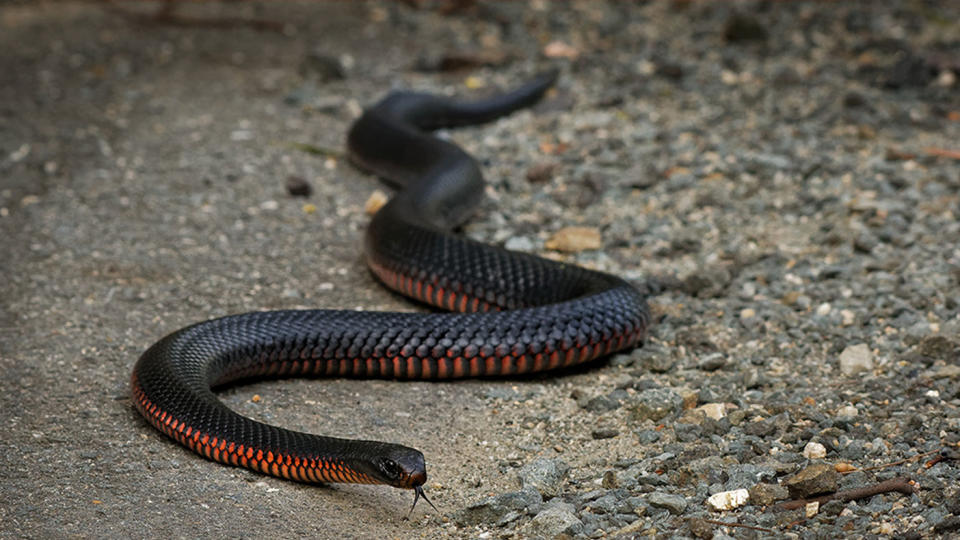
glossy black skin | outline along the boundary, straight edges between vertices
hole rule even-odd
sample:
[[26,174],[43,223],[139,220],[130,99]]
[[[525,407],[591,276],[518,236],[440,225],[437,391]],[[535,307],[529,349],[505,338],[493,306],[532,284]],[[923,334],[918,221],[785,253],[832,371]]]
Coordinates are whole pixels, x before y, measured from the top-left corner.
[[[352,161],[395,184],[401,191],[373,218],[366,235],[365,248],[370,266],[482,301],[498,311],[486,313],[400,313],[314,310],[247,313],[199,323],[171,334],[146,351],[134,368],[133,385],[140,411],[157,427],[162,412],[195,430],[278,455],[342,466],[354,475],[324,481],[362,481],[416,489],[418,497],[427,478],[423,454],[413,448],[384,442],[347,440],[296,432],[253,421],[231,411],[216,398],[211,388],[250,378],[320,375],[397,378],[448,377],[503,375],[548,368],[517,363],[519,357],[575,356],[575,363],[633,346],[642,339],[650,318],[644,297],[631,285],[613,276],[471,241],[449,232],[468,218],[483,197],[484,181],[477,162],[457,146],[432,136],[428,130],[485,122],[537,102],[553,83],[557,74],[547,73],[508,93],[485,100],[467,103],[421,93],[393,93],[366,111],[349,130],[348,149]],[[452,358],[482,360],[475,372],[450,371]]]

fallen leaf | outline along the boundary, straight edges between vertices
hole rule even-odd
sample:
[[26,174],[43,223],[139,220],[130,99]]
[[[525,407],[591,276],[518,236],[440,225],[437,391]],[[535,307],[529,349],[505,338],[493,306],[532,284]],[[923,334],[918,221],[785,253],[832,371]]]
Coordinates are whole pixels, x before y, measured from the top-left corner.
[[545,242],[544,246],[548,249],[556,250],[566,252],[578,252],[586,250],[594,250],[602,247],[602,238],[599,230],[591,227],[566,227],[557,231],[550,239]]
[[374,190],[368,198],[364,206],[365,212],[369,215],[373,215],[383,207],[388,200],[388,196],[382,190]]
[[544,48],[544,55],[549,58],[563,58],[573,60],[579,57],[580,51],[576,48],[564,42],[558,40],[547,44]]

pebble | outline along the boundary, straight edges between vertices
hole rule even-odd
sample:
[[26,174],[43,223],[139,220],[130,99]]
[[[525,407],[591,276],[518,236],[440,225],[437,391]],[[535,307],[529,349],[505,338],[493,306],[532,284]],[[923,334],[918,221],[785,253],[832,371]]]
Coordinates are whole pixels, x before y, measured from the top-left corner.
[[847,376],[853,376],[863,372],[868,372],[874,369],[873,354],[867,344],[858,344],[849,346],[842,351],[839,357],[840,372]]
[[816,442],[809,442],[805,445],[802,454],[805,458],[810,460],[817,459],[823,459],[826,455],[827,451],[825,446]]
[[654,443],[661,439],[661,435],[659,431],[653,430],[639,430],[636,434],[639,443],[645,445]]
[[949,339],[944,336],[930,336],[922,339],[919,346],[919,353],[934,360],[944,360],[960,358],[960,338],[956,341]]
[[724,33],[724,37],[730,42],[761,41],[767,40],[768,32],[764,24],[753,16],[740,13],[735,13],[729,17],[725,24]]
[[583,408],[588,411],[596,413],[602,413],[618,409],[621,405],[619,400],[610,395],[600,395],[590,399],[583,404]]
[[722,353],[711,353],[713,354],[708,354],[700,358],[697,364],[697,368],[704,371],[714,371],[723,367],[726,363],[726,359]]
[[656,373],[665,373],[673,370],[676,364],[676,360],[671,353],[660,348],[648,347],[642,347],[634,351],[631,355],[634,365],[651,372]]
[[455,519],[458,523],[466,525],[495,524],[510,514],[515,512],[519,514],[534,514],[540,510],[542,502],[542,497],[536,489],[530,488],[525,488],[518,491],[502,493],[487,498],[469,505],[455,515]]
[[752,504],[760,506],[768,506],[777,501],[789,498],[789,491],[782,485],[774,483],[758,483],[748,489]]
[[302,197],[307,197],[311,195],[313,190],[311,184],[304,178],[300,176],[289,175],[285,183],[285,187],[287,191],[291,196]]
[[747,489],[738,489],[737,490],[727,491],[716,493],[711,496],[706,500],[708,507],[715,511],[724,511],[737,508],[746,504],[750,497]]
[[688,294],[700,298],[713,298],[721,295],[731,281],[732,277],[728,269],[722,268],[709,268],[689,275],[683,282],[683,291]]
[[851,419],[859,415],[859,411],[856,406],[850,405],[846,405],[841,407],[837,410],[836,415],[839,418],[847,419]]
[[726,408],[724,404],[720,403],[708,403],[694,409],[703,413],[709,418],[716,420],[720,420],[726,416]]
[[631,419],[635,422],[640,422],[646,420],[659,421],[680,408],[683,401],[680,395],[670,389],[657,388],[642,391],[634,398],[634,404],[631,408]]
[[956,531],[960,531],[960,516],[948,516],[935,524],[933,528],[933,531],[938,534],[943,534]]
[[687,506],[686,499],[679,495],[661,492],[653,492],[646,497],[646,502],[651,506],[657,508],[663,508],[668,510],[673,514],[678,515],[684,512]]
[[534,243],[530,238],[523,236],[516,236],[508,239],[504,244],[505,248],[512,251],[529,252],[534,251],[535,247]]
[[304,59],[301,65],[301,73],[307,76],[316,78],[319,82],[323,83],[346,78],[346,73],[345,62],[340,58],[335,57],[327,53],[326,47],[322,46],[317,46],[310,51]]
[[559,164],[551,162],[543,162],[534,165],[527,170],[525,177],[529,182],[537,184],[549,182],[553,177],[554,174],[559,167]]
[[834,467],[828,464],[819,463],[811,465],[785,480],[783,484],[788,490],[792,498],[803,499],[815,495],[837,491],[839,476]]
[[708,540],[722,540],[723,534],[715,534],[716,525],[712,524],[701,518],[692,518],[687,521],[687,527],[692,535],[696,538]]
[[551,506],[541,511],[525,526],[521,530],[525,537],[534,538],[552,538],[575,537],[583,533],[583,523],[575,514],[572,505]]
[[619,433],[618,429],[612,428],[598,428],[591,431],[591,435],[594,440],[599,440],[608,439],[616,437]]

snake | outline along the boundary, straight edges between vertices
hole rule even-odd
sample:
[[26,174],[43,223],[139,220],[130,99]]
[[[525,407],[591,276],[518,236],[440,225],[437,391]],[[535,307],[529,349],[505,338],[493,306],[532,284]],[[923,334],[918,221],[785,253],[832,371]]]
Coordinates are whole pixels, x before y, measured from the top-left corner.
[[299,432],[255,421],[228,408],[213,391],[254,379],[297,377],[357,377],[430,380],[518,375],[572,366],[639,345],[644,339],[651,319],[645,295],[625,280],[606,273],[480,242],[457,233],[485,198],[485,184],[479,163],[458,145],[435,134],[436,130],[488,122],[538,102],[555,83],[557,71],[544,72],[510,91],[477,100],[463,100],[426,92],[394,91],[364,111],[351,126],[347,138],[347,156],[360,169],[375,174],[397,189],[393,197],[373,215],[364,236],[365,259],[372,273],[385,286],[416,301],[445,311],[391,312],[315,309],[256,311],[212,319],[176,330],[148,348],[138,359],[131,374],[131,401],[147,422],[183,446],[210,460],[294,481],[319,484],[336,483],[381,484],[415,491],[414,503],[425,497],[426,465],[422,451],[383,441],[346,439]]

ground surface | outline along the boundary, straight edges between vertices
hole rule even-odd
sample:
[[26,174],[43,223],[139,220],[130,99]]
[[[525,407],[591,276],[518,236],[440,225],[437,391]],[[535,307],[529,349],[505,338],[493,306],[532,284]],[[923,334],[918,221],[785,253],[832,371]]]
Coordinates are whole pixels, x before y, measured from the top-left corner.
[[[861,536],[879,534],[957,534],[960,383],[960,99],[958,95],[960,12],[952,2],[822,3],[484,3],[454,12],[389,3],[260,3],[194,4],[174,12],[178,16],[257,19],[281,23],[223,29],[186,20],[130,18],[90,3],[6,3],[0,9],[0,365],[5,382],[0,397],[0,535],[7,537],[291,537],[366,538],[657,535]],[[131,407],[127,378],[139,353],[164,334],[203,318],[258,309],[299,308],[416,309],[375,284],[360,258],[365,202],[379,183],[342,160],[343,134],[360,110],[395,86],[474,96],[510,85],[551,64],[562,68],[559,89],[533,111],[449,134],[485,164],[492,195],[466,233],[475,238],[614,272],[652,290],[656,322],[646,347],[573,373],[454,383],[290,380],[237,387],[221,394],[231,407],[254,418],[304,431],[401,442],[425,451],[431,476],[427,488],[441,515],[422,505],[405,521],[411,494],[390,488],[298,485],[205,461],[178,447],[145,424]],[[824,505],[812,518],[765,508],[757,487],[770,489],[814,463],[880,466],[930,451],[926,458],[840,478],[841,490],[906,475],[919,491]],[[561,255],[544,247],[555,232],[571,225],[598,230],[602,248]],[[708,495],[738,488],[752,488],[749,505],[723,514],[706,509]],[[293,197],[284,185],[293,176],[314,186],[309,198]],[[713,526],[697,517],[754,525],[768,532]],[[473,63],[460,72],[436,71],[445,57]],[[127,5],[149,14],[157,5]]]

